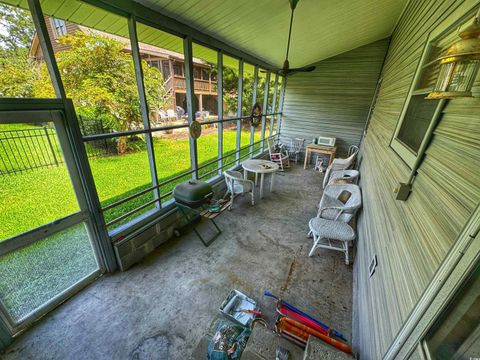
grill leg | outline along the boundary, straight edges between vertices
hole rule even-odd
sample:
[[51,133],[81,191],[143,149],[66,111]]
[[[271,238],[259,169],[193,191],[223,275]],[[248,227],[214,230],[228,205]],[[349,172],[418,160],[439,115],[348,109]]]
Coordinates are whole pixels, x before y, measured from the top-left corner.
[[213,219],[207,219],[212,222],[214,226],[217,231],[216,234],[209,240],[207,242],[196,228],[196,225],[193,224],[191,220],[188,219],[187,209],[196,215],[200,216],[200,213],[196,210],[192,208],[188,208],[177,204],[177,207],[181,212],[183,216],[186,221],[186,226],[192,225],[192,228],[194,232],[201,241],[205,247],[207,247],[220,235],[222,231],[221,230]]

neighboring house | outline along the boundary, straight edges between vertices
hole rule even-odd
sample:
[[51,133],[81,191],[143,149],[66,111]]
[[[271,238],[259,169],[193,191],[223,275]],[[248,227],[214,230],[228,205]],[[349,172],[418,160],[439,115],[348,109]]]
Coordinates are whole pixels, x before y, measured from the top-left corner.
[[[183,54],[178,53],[143,43],[139,43],[141,57],[151,66],[157,68],[161,71],[165,81],[165,87],[172,98],[172,104],[174,112],[177,113],[176,108],[180,107],[184,108],[186,93],[186,83],[184,73],[184,58]],[[211,70],[211,65],[199,59],[193,58],[194,65],[193,72],[195,93],[198,98],[199,111],[208,111],[211,115],[216,115],[218,106],[216,76]],[[53,49],[55,53],[68,49],[69,45],[62,45],[58,40],[59,37],[67,34],[73,34],[78,31],[86,33],[95,34],[117,40],[125,44],[124,51],[131,52],[131,48],[129,39],[107,33],[79,25],[63,20],[50,17],[45,17],[49,35],[52,43]],[[37,34],[35,34],[30,51],[30,56],[39,61],[43,59],[43,55],[38,39]]]

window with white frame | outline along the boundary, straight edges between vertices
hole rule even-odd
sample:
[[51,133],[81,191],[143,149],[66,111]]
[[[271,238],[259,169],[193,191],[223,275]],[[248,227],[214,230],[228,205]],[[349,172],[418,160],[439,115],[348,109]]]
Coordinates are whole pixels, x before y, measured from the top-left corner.
[[53,29],[55,36],[56,37],[63,36],[67,34],[67,30],[66,25],[64,20],[53,18],[52,21]]
[[452,44],[459,40],[458,34],[460,30],[472,22],[473,13],[465,15],[458,15],[455,21],[450,20],[450,24],[442,24],[430,33],[425,44],[422,56],[396,128],[390,145],[409,167],[413,168],[417,159],[421,157],[429,139],[430,134],[440,118],[446,99],[426,99],[427,95],[433,90],[440,70],[438,59]]

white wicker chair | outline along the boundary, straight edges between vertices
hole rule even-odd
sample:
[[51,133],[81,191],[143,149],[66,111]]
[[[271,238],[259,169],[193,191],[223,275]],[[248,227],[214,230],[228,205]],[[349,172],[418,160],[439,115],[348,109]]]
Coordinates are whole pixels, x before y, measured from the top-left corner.
[[336,158],[332,162],[328,167],[326,171],[323,183],[323,187],[327,186],[330,176],[331,172],[337,170],[345,170],[350,168],[353,164],[355,160],[359,150],[358,146],[352,145],[349,149],[348,153],[348,157],[344,159]]
[[362,205],[360,188],[356,185],[352,184],[344,184],[340,185],[328,185],[325,190],[321,200],[317,217],[310,220],[309,225],[310,230],[309,235],[313,236],[314,243],[308,255],[312,256],[317,248],[324,248],[343,252],[345,255],[345,261],[348,266],[349,262],[349,248],[352,242],[355,238],[355,233],[352,227],[348,223],[355,215],[356,212]]
[[339,170],[331,171],[329,178],[329,184],[340,184],[344,183],[357,184],[360,172],[358,170],[348,169],[346,170]]
[[291,138],[290,141],[290,147],[289,152],[291,157],[294,157],[295,163],[296,164],[297,164],[299,155],[302,151],[303,147],[304,147],[305,139],[301,138]]
[[280,145],[276,144],[274,138],[268,138],[267,142],[270,159],[270,161],[277,163],[280,167],[280,171],[284,171],[284,168],[290,168],[289,157],[290,156],[288,150],[281,143]]
[[319,210],[317,216],[325,219],[345,222],[349,222],[354,216],[362,204],[360,186],[353,184],[333,184],[327,186],[324,190],[319,206]]
[[244,178],[242,173],[237,171],[233,171],[229,170],[224,172],[225,181],[227,186],[227,191],[225,195],[230,194],[231,196],[230,204],[228,209],[231,210],[233,206],[234,197],[240,194],[242,195],[246,193],[251,193],[251,204],[254,205],[254,192],[255,186],[253,181]]

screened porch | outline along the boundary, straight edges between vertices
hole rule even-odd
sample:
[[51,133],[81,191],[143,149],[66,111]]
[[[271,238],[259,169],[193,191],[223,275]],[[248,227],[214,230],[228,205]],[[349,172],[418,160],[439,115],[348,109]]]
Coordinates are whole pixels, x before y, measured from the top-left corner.
[[[478,0],[406,1],[353,1],[273,0],[235,4],[221,1],[0,0],[0,354],[7,359],[204,359],[209,354],[223,317],[219,309],[229,304],[230,291],[237,290],[256,303],[254,312],[236,309],[257,319],[243,342],[231,347],[231,355],[239,345],[248,359],[271,359],[279,347],[289,350],[292,359],[351,358],[380,359],[480,358],[478,304],[480,165],[480,5]],[[297,308],[296,318],[281,310],[285,303]]]

